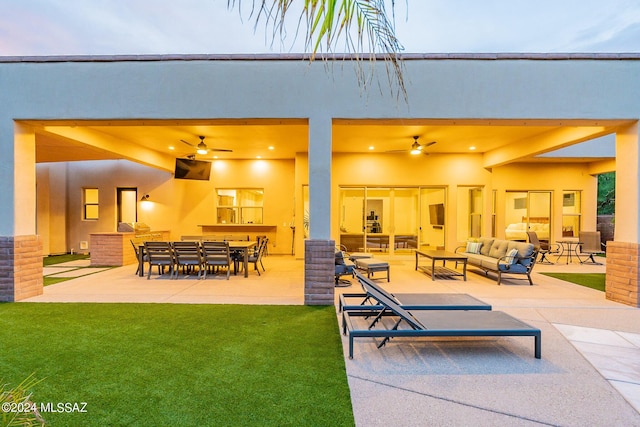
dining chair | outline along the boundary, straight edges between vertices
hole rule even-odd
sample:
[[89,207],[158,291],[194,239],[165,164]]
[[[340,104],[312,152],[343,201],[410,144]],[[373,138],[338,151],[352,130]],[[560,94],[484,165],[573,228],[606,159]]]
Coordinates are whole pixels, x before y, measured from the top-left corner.
[[534,245],[538,252],[541,256],[539,263],[542,264],[555,264],[547,258],[547,255],[552,254],[556,254],[560,253],[560,245],[556,243],[552,244],[545,242],[541,242],[538,238],[536,231],[527,231],[526,233],[528,237],[530,243]]
[[[587,264],[602,265],[602,263],[595,260],[594,255],[605,255],[604,245],[601,241],[601,235],[600,231],[579,231],[579,241],[580,253],[575,253],[581,264]],[[582,256],[586,258],[583,260]]]
[[175,267],[173,273],[176,279],[179,273],[180,267],[182,267],[183,273],[191,274],[189,273],[197,267],[198,271],[198,278],[202,278],[203,268],[203,258],[199,241],[180,241],[178,242],[173,242],[172,247],[175,259]]
[[169,267],[169,271],[173,276],[174,264],[174,257],[172,248],[170,242],[152,241],[144,241],[144,248],[145,252],[148,257],[149,268],[147,278],[149,281],[153,266],[158,266],[158,275],[164,274],[164,268]]
[[264,266],[262,262],[262,258],[267,245],[269,239],[265,237],[265,238],[261,240],[259,244],[252,254],[249,254],[248,259],[248,263],[254,265],[254,270],[258,272],[258,275],[261,275],[260,270],[258,267],[259,263],[263,271],[266,271]]
[[206,279],[207,273],[210,269],[212,273],[218,271],[220,267],[224,267],[226,270],[227,280],[229,280],[232,260],[231,260],[228,241],[202,241],[202,252],[204,268],[203,271],[203,278]]
[[[264,238],[265,239],[268,237],[265,235],[260,235],[255,237],[258,243],[258,247]],[[268,246],[266,246],[264,251],[263,256],[268,256]]]
[[[144,268],[144,263],[149,261],[149,258],[144,248],[144,242],[138,238],[134,239],[130,239],[131,244],[134,250],[136,261],[139,264],[135,273],[137,276],[140,272],[140,268]],[[142,264],[138,262],[140,258],[140,251],[142,251]]]

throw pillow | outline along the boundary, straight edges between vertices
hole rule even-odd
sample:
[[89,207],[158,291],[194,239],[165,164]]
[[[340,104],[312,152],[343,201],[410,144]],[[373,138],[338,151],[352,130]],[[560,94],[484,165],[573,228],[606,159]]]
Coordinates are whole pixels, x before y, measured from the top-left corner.
[[515,264],[517,260],[518,254],[518,250],[515,248],[514,248],[510,250],[506,257],[505,261],[509,264]]
[[480,253],[480,251],[482,244],[481,242],[477,242],[469,241],[468,243],[467,241],[466,251],[467,253],[478,254]]

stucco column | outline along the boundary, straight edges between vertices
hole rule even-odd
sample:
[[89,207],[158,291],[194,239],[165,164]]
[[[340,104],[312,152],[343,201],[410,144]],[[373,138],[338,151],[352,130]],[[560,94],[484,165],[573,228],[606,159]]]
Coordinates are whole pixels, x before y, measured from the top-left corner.
[[638,126],[637,122],[632,125],[617,132],[616,137],[616,189],[615,212],[615,225],[614,242],[607,242],[606,273],[606,298],[612,300],[636,307],[640,307],[639,293],[638,256],[640,252],[639,218],[638,213],[640,196],[640,156]]
[[335,243],[330,238],[331,198],[331,180],[332,126],[331,117],[310,117],[309,124],[309,215],[310,223],[309,232],[310,238],[305,243],[305,305],[334,305],[334,274],[335,268],[334,251]]
[[[3,222],[0,234],[0,301],[16,301],[43,293],[42,243],[36,233],[36,184],[35,161],[35,133],[27,126],[15,124],[12,136],[14,144],[2,144],[5,150],[13,150],[12,154],[3,156],[6,166],[1,176],[5,185],[0,201],[3,206],[2,213]],[[2,139],[7,137],[6,129],[2,134]]]

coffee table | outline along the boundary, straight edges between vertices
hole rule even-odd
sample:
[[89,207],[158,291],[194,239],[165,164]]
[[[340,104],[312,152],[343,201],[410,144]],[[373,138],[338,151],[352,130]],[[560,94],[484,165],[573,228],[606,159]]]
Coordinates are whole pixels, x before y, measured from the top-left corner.
[[[415,264],[415,270],[421,270],[431,275],[433,282],[438,275],[443,278],[447,278],[461,276],[465,282],[466,280],[466,273],[467,257],[463,255],[442,250],[434,250],[420,251],[416,250],[415,255],[416,259]],[[449,268],[445,265],[448,260],[456,263],[456,266],[461,263],[463,267],[461,272],[455,269]],[[431,260],[431,264],[420,265],[419,261],[421,257]],[[436,263],[442,261],[442,265],[436,265]]]

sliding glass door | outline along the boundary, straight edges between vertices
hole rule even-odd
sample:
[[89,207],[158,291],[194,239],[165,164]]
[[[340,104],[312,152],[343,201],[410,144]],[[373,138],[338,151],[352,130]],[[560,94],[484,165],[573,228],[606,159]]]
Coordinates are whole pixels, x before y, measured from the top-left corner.
[[446,191],[445,187],[434,187],[432,188],[420,187],[420,213],[418,250],[429,249],[444,249],[445,245],[446,209]]
[[551,208],[552,192],[548,191],[506,191],[505,218],[506,225],[505,234],[506,239],[524,241],[528,241],[527,231],[535,231],[539,240],[548,241],[551,239],[550,233],[551,227]]
[[357,252],[364,251],[365,245],[365,187],[356,187],[352,188],[340,188],[340,233],[339,244],[345,248],[349,252]]
[[340,234],[339,243],[350,252],[410,253],[415,249],[427,247],[444,247],[445,188],[397,187],[341,187],[340,192]]

